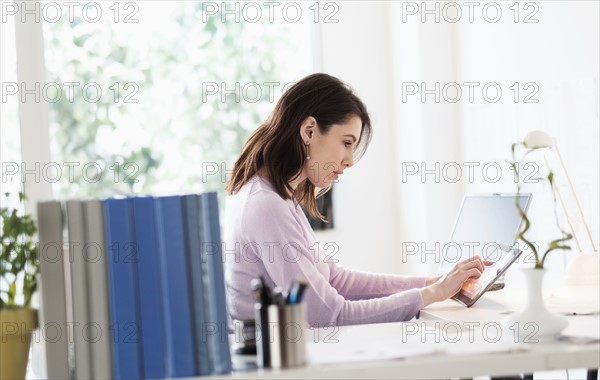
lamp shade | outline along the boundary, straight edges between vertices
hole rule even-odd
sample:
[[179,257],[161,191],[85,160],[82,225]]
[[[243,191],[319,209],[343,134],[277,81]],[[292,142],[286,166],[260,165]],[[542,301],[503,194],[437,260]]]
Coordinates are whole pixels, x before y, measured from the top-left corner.
[[533,149],[551,148],[554,147],[554,141],[552,137],[547,133],[543,131],[535,130],[537,131],[532,131],[528,133],[525,137],[524,142],[528,148]]

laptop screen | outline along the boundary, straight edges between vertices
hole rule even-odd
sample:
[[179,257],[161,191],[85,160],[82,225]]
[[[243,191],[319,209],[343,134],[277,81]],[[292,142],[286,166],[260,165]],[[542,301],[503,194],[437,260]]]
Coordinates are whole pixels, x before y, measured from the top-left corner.
[[[439,273],[445,273],[457,262],[475,255],[479,255],[484,259],[495,261],[500,259],[503,251],[500,247],[500,244],[511,247],[516,243],[516,235],[521,225],[522,219],[516,207],[516,193],[497,194],[487,194],[466,194],[459,210],[449,242],[442,248],[442,260]],[[531,193],[519,194],[519,203],[521,208],[526,210],[530,203]]]

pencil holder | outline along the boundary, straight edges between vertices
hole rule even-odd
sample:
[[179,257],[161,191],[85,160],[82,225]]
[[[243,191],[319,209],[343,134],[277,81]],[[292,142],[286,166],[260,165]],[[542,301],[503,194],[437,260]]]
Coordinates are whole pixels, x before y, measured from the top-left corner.
[[306,335],[307,331],[306,312],[306,306],[303,302],[296,304],[272,305],[267,306],[269,337],[270,368],[285,368],[301,366],[306,364]]

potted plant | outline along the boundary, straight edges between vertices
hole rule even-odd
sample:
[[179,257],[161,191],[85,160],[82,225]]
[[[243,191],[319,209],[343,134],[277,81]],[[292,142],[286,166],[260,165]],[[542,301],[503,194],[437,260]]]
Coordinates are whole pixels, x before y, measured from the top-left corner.
[[[32,296],[37,287],[37,276],[39,269],[38,246],[33,239],[37,231],[36,224],[31,215],[25,214],[20,215],[17,209],[2,207],[0,211],[2,226],[0,264],[0,379],[24,379],[26,370],[32,331],[37,327],[37,311],[30,307]],[[19,201],[22,205],[25,198],[24,193],[19,192]],[[5,198],[9,198],[9,193],[4,193]]]
[[[515,199],[516,208],[523,219],[523,226],[517,234],[517,240],[522,242],[531,252],[535,262],[533,268],[523,268],[522,270],[526,278],[528,288],[527,305],[521,312],[510,315],[503,321],[505,326],[514,331],[519,340],[525,342],[535,342],[553,340],[567,325],[566,319],[547,310],[544,304],[542,296],[542,282],[545,274],[544,263],[549,254],[558,249],[568,250],[572,248],[566,243],[573,238],[572,234],[567,232],[560,226],[558,214],[554,174],[549,166],[547,176],[533,178],[534,182],[546,181],[552,193],[554,214],[557,228],[561,236],[550,241],[543,252],[539,251],[539,246],[530,240],[526,235],[531,226],[531,222],[527,214],[520,204],[519,195],[524,184],[520,175],[520,170],[523,166],[523,162],[528,155],[538,149],[545,148],[547,144],[539,145],[535,143],[537,136],[528,135],[523,142],[513,143],[511,147],[512,160],[509,165],[514,172],[517,191]],[[520,160],[516,159],[518,148],[525,148]]]

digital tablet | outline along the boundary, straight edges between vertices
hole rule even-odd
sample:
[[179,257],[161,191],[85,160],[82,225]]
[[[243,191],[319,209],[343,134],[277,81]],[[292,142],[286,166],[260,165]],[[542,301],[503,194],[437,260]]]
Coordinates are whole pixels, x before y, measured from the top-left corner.
[[451,298],[468,307],[472,306],[486,291],[490,289],[496,280],[503,275],[506,271],[518,258],[521,254],[522,250],[502,244],[498,244],[498,253],[500,254],[500,258],[491,265],[486,267],[482,275],[477,279],[470,279],[464,282],[459,292]]

